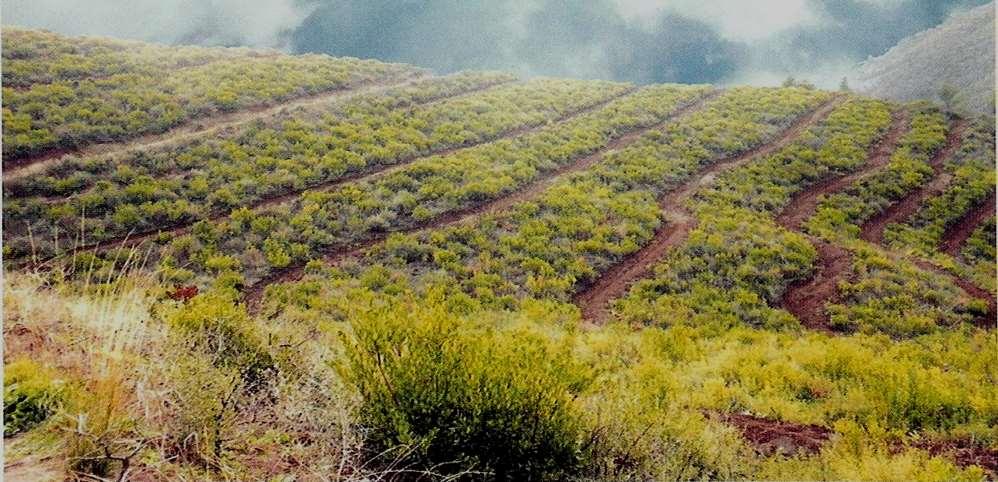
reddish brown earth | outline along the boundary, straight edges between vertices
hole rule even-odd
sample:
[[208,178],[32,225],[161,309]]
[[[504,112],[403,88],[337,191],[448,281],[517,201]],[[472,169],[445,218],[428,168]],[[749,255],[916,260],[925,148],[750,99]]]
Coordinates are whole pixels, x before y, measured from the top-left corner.
[[991,217],[995,215],[996,196],[993,190],[988,198],[968,212],[959,220],[953,225],[947,228],[943,236],[940,250],[952,256],[958,256],[965,243],[979,225]]
[[656,232],[651,241],[639,250],[629,255],[605,272],[591,284],[581,289],[573,298],[573,302],[579,306],[584,319],[597,323],[605,322],[610,314],[610,303],[625,294],[633,282],[650,274],[654,264],[668,253],[671,248],[683,242],[697,223],[685,206],[685,201],[703,184],[710,181],[719,173],[742,165],[755,158],[768,155],[786,146],[812,125],[828,116],[845,98],[836,97],[796,121],[776,139],[734,157],[720,160],[701,170],[691,179],[659,198],[659,205],[667,220]]
[[819,452],[822,445],[830,439],[833,431],[823,426],[779,421],[743,414],[724,413],[714,415],[720,420],[738,429],[746,440],[759,452],[765,455],[779,454],[789,456],[801,454],[813,454]]
[[371,83],[300,97],[273,105],[263,105],[203,118],[192,119],[162,133],[145,135],[124,141],[101,143],[92,143],[76,148],[58,148],[41,154],[20,158],[3,160],[3,175],[5,179],[15,179],[36,173],[61,161],[66,155],[115,157],[137,149],[148,149],[173,143],[189,138],[211,135],[258,119],[275,115],[283,110],[324,103],[337,99],[348,98],[388,89],[409,83],[427,77],[421,73],[397,79]]
[[921,258],[913,258],[912,262],[920,268],[948,278],[956,285],[967,293],[970,297],[985,301],[988,305],[987,313],[972,321],[977,326],[987,329],[995,328],[996,320],[996,316],[998,316],[998,303],[996,300],[995,295],[972,282],[959,276],[954,275],[932,262]]
[[884,137],[872,147],[866,163],[857,171],[844,175],[827,178],[794,195],[788,205],[778,217],[777,222],[788,229],[799,230],[805,221],[813,216],[822,198],[830,194],[841,191],[854,183],[875,173],[889,163],[891,156],[896,149],[901,136],[907,131],[909,118],[906,111],[901,110],[894,114],[892,123],[890,128]]
[[787,289],[780,303],[781,307],[795,316],[804,327],[827,332],[837,331],[829,325],[829,317],[825,309],[826,304],[837,302],[840,298],[838,283],[844,273],[848,271],[852,263],[852,257],[848,250],[842,248],[813,237],[808,237],[817,249],[819,256],[817,270],[812,277],[791,284]]
[[[255,210],[278,205],[294,200],[306,192],[313,192],[331,189],[348,182],[368,180],[388,174],[420,159],[435,156],[445,156],[461,150],[505,139],[513,138],[537,131],[550,124],[541,124],[530,126],[524,126],[509,130],[487,140],[441,149],[406,159],[390,165],[378,165],[310,187],[295,190],[276,196],[268,197],[244,206]],[[188,233],[192,225],[201,220],[212,222],[221,220],[231,215],[231,209],[214,213],[205,218],[133,233],[127,235],[98,242],[82,244],[74,248],[75,251],[103,250],[136,246],[148,240],[158,237],[163,234],[173,237],[181,236]],[[615,100],[634,92],[638,88],[633,88],[557,119],[554,122],[565,122],[598,109]],[[481,88],[446,97],[451,98],[467,95],[485,89]],[[42,264],[55,258],[51,256],[38,264]],[[622,137],[634,136],[632,133]],[[693,108],[690,106],[683,109]]]
[[[722,92],[712,91],[698,100],[678,109],[661,122],[649,127],[634,130],[610,142],[602,148],[573,162],[546,173],[522,188],[507,195],[482,204],[446,212],[416,226],[392,231],[392,233],[407,233],[435,229],[458,223],[484,215],[504,211],[516,203],[532,198],[547,189],[554,182],[567,174],[589,168],[601,161],[607,153],[619,149],[636,141],[647,132],[659,129],[681,117],[702,108],[704,104]],[[294,265],[280,270],[276,270],[247,289],[245,298],[251,310],[258,309],[266,287],[275,284],[299,281],[304,275],[304,265]],[[364,251],[381,242],[391,233],[378,233],[366,239],[343,246],[334,247],[323,254],[324,261],[328,264],[335,264],[344,258],[358,256]]]
[[[808,237],[816,248],[819,256],[817,268],[813,276],[790,284],[781,301],[781,307],[791,313],[807,328],[829,332],[834,331],[829,324],[829,317],[824,308],[827,303],[837,301],[840,297],[837,285],[843,273],[848,271],[852,261],[850,253],[845,249],[812,237]],[[884,138],[872,146],[866,163],[855,172],[825,179],[792,196],[791,201],[777,218],[777,222],[785,228],[799,232],[803,223],[814,214],[821,199],[825,196],[842,190],[863,178],[870,176],[888,163],[901,137],[907,130],[908,116],[905,111],[899,111],[894,114],[891,126]]]
[[957,466],[964,467],[975,465],[983,468],[989,475],[990,480],[998,479],[998,449],[987,447],[968,438],[945,440],[927,440],[918,442],[913,446],[927,451],[934,456],[942,456],[952,459]]
[[[780,454],[790,456],[801,454],[813,454],[819,452],[822,446],[829,441],[834,432],[830,429],[823,426],[779,421],[745,414],[719,413],[707,413],[708,417],[715,418],[737,428],[745,439],[759,452],[765,455]],[[967,467],[974,465],[981,467],[993,478],[998,474],[998,450],[966,438],[942,440],[924,440],[916,442],[911,446],[928,451],[931,455],[949,458],[959,467]],[[905,446],[900,442],[894,442],[891,451],[900,451]]]
[[884,231],[889,224],[902,222],[907,219],[919,209],[927,198],[942,191],[948,183],[950,176],[944,174],[943,163],[959,149],[962,143],[962,136],[967,124],[967,120],[959,119],[949,130],[945,147],[935,154],[929,163],[933,169],[933,175],[932,180],[900,200],[892,204],[888,208],[864,222],[861,228],[861,238],[872,243],[882,244]]

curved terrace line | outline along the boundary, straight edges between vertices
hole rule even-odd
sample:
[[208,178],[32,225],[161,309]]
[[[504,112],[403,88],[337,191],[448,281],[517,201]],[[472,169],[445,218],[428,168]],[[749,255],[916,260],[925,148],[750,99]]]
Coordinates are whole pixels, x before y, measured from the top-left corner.
[[[723,91],[715,90],[677,109],[660,122],[648,127],[635,129],[613,140],[602,148],[573,162],[548,172],[517,190],[482,204],[446,212],[416,226],[378,234],[363,240],[331,248],[322,253],[322,257],[327,264],[335,264],[348,257],[355,257],[386,239],[390,233],[407,233],[430,230],[456,224],[488,214],[504,211],[519,202],[527,200],[546,190],[557,180],[571,173],[580,171],[591,167],[602,161],[608,153],[631,144],[648,132],[659,129],[679,118],[701,109],[708,101],[719,95]],[[275,271],[248,288],[245,298],[252,311],[258,308],[266,287],[275,284],[292,282],[300,279],[304,273],[304,264],[299,264]]]
[[56,164],[68,155],[83,156],[102,156],[110,158],[136,149],[148,149],[187,139],[210,135],[223,130],[243,125],[258,119],[275,115],[283,110],[318,104],[341,98],[348,98],[380,91],[407,84],[428,77],[426,74],[418,73],[391,79],[384,80],[302,96],[272,105],[261,105],[203,118],[192,118],[162,133],[144,135],[123,141],[102,143],[91,143],[75,148],[58,148],[38,155],[3,161],[4,179],[15,179],[37,173],[49,166]]
[[741,166],[753,159],[773,153],[792,142],[811,125],[824,119],[846,99],[841,96],[836,96],[798,119],[781,133],[777,138],[738,155],[717,161],[703,168],[692,178],[660,198],[659,207],[667,219],[656,232],[651,240],[639,250],[629,255],[606,271],[593,282],[576,293],[572,300],[580,307],[583,319],[596,323],[605,322],[610,315],[610,304],[625,294],[633,282],[650,274],[655,263],[662,258],[675,246],[684,241],[697,222],[694,216],[685,206],[685,202],[702,185],[721,172]]

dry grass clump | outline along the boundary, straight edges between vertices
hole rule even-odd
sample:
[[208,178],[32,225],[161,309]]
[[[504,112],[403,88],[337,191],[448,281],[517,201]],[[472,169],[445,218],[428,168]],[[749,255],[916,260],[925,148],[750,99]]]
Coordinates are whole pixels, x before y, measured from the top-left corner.
[[[92,278],[70,284],[49,273],[10,273],[4,278],[5,364],[16,369],[19,364],[46,367],[44,379],[13,378],[7,382],[20,381],[21,401],[24,432],[13,440],[14,451],[8,453],[8,465],[27,466],[46,459],[60,476],[84,480],[162,479],[257,479],[283,474],[320,478],[331,472],[346,476],[355,470],[351,461],[358,442],[342,397],[330,396],[334,373],[320,360],[293,354],[301,349],[266,331],[225,291],[206,293],[186,302],[170,300],[153,276],[125,270],[112,277]],[[45,398],[50,380],[58,380],[58,397]],[[296,330],[287,330],[284,337],[298,337]]]

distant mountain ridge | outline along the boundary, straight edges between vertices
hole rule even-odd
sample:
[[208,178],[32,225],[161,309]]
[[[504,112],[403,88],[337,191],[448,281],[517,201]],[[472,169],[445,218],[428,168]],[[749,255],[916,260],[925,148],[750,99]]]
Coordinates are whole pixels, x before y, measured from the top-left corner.
[[938,100],[940,90],[947,84],[959,90],[960,106],[978,112],[994,113],[994,70],[995,66],[994,29],[994,2],[963,12],[955,13],[942,24],[904,39],[884,54],[861,63],[854,85],[857,91],[874,96],[899,101],[922,99]]

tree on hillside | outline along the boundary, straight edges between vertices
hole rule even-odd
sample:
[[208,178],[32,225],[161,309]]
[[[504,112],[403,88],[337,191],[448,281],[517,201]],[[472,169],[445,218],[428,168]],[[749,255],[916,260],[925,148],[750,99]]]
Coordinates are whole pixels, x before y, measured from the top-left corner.
[[956,111],[962,107],[963,97],[960,91],[956,87],[946,82],[940,89],[938,93],[938,96],[946,109],[950,111]]
[[812,90],[815,89],[815,85],[807,80],[797,80],[794,76],[789,76],[783,81],[782,86],[785,87],[794,87]]
[[843,77],[840,83],[839,90],[843,92],[849,92],[852,90],[851,89],[848,84],[848,80],[847,77]]

